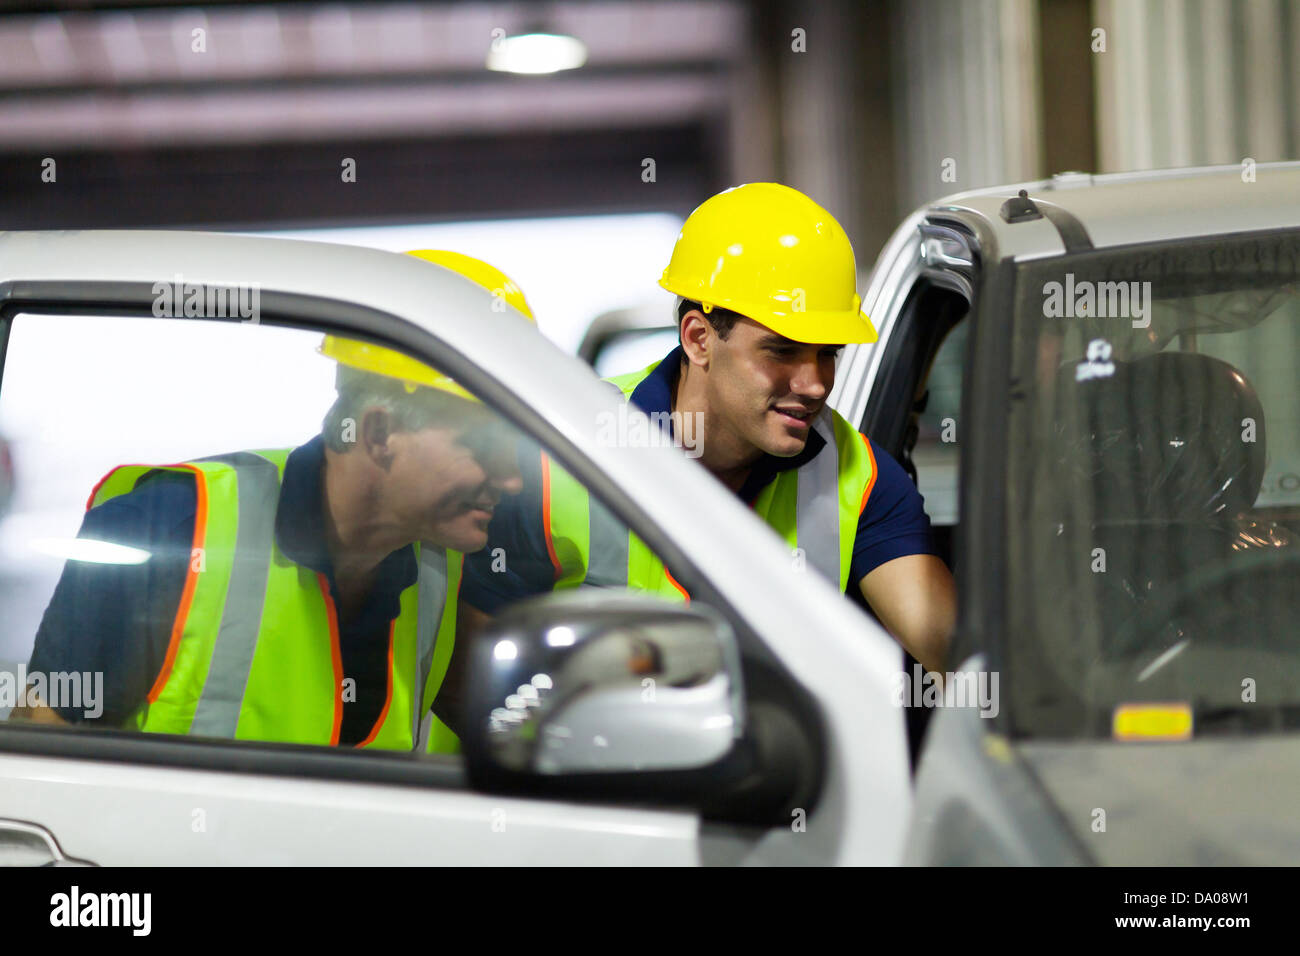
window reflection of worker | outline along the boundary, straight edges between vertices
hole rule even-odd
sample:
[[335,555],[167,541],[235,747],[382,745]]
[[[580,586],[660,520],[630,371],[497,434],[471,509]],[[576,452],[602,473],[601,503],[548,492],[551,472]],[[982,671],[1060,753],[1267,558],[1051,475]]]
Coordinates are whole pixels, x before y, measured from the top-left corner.
[[[827,406],[842,345],[876,341],[875,330],[859,309],[854,256],[848,238],[833,217],[805,195],[779,184],[749,184],[725,191],[702,204],[685,222],[660,285],[678,296],[679,347],[651,368],[612,379],[628,400],[659,422],[690,419],[700,462],[786,539],[812,572],[821,573],[843,590],[857,589],[901,644],[928,669],[941,670],[957,608],[953,578],[934,548],[921,497],[901,466]],[[467,561],[461,613],[466,620],[482,618],[520,595],[579,585],[628,586],[680,601],[686,594],[660,561],[555,464],[544,457],[522,462],[525,491],[502,507],[492,525],[492,545],[510,556],[509,571],[495,574],[481,554]]]
[[[120,466],[97,485],[79,536],[140,548],[151,555],[142,565],[68,562],[38,631],[30,671],[102,671],[106,698],[99,723],[155,732],[295,743],[412,749],[426,733],[429,751],[454,752],[456,712],[437,697],[453,648],[462,554],[483,548],[496,503],[520,489],[513,432],[457,383],[401,353],[327,335],[320,351],[338,362],[338,398],[326,417],[321,434],[295,449],[251,451],[164,467]],[[486,264],[449,253],[418,253],[491,289],[518,288]],[[84,720],[77,709],[37,705],[14,715],[51,724]]]

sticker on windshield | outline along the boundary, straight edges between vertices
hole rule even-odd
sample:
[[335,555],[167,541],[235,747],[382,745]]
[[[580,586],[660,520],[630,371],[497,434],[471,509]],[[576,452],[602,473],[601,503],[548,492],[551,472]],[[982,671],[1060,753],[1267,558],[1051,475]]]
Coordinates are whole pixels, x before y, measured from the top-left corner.
[[1193,722],[1193,712],[1190,703],[1161,703],[1124,704],[1117,707],[1113,716],[1113,737],[1118,740],[1188,740],[1192,738]]
[[1085,360],[1076,367],[1076,381],[1082,381],[1102,377],[1109,377],[1114,374],[1115,366],[1110,360],[1112,352],[1112,345],[1106,339],[1094,339],[1088,343]]

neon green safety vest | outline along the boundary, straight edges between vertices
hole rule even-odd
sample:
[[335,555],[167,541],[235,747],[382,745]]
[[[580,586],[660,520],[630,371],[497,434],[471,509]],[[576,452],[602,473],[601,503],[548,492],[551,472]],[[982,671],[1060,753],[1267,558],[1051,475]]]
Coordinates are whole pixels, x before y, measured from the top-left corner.
[[[826,442],[826,446],[800,468],[781,471],[759,494],[752,507],[809,566],[846,591],[857,527],[876,475],[874,455],[866,438],[827,405],[814,420],[812,427]],[[599,501],[591,501],[584,486],[542,454],[543,524],[548,551],[556,571],[555,589],[581,586],[628,587],[680,601],[690,598],[651,550]],[[645,369],[609,379],[629,401],[634,390],[660,363],[655,363]]]
[[[274,532],[280,485],[289,449],[242,452],[168,466],[124,465],[109,472],[92,493],[88,508],[130,491],[147,472],[160,469],[191,474],[196,479],[197,507],[191,560],[164,663],[147,699],[126,723],[140,731],[316,745],[338,745],[344,692],[337,614],[324,576],[287,558],[276,544]],[[458,738],[429,710],[448,668],[455,637],[456,603],[463,561],[461,553],[416,545],[419,579],[399,594],[400,612],[390,628],[387,700],[374,728],[360,746],[411,751],[427,732],[427,752],[457,752]]]

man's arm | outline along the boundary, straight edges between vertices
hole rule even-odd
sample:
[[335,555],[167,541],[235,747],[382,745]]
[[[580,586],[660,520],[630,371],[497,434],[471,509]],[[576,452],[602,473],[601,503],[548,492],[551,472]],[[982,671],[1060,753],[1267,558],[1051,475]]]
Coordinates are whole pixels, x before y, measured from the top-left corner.
[[859,589],[883,625],[913,657],[929,671],[942,672],[949,642],[956,623],[956,588],[951,574],[941,559],[933,555],[914,554],[895,558],[877,567],[860,580]]
[[502,497],[489,527],[489,541],[482,550],[466,555],[458,598],[456,638],[448,668],[432,706],[433,713],[456,734],[461,735],[466,671],[472,641],[500,610],[523,598],[548,591],[554,580],[554,572],[546,549],[541,517],[540,470],[540,453],[536,446],[521,440],[517,454],[524,485],[519,494]]
[[69,726],[69,722],[48,706],[33,692],[29,690],[27,696],[28,706],[16,707],[11,711],[9,719],[37,724],[56,726]]
[[924,501],[911,477],[890,454],[865,438],[875,463],[875,475],[859,519],[849,576],[889,633],[928,670],[938,673],[944,665],[948,643],[956,622],[956,597],[954,581],[944,562],[936,553]]
[[489,615],[460,600],[457,609],[457,623],[455,641],[447,670],[431,708],[434,714],[458,736],[463,736],[464,697],[467,663],[471,642],[475,636],[492,619]]
[[192,477],[160,472],[128,493],[89,510],[77,537],[126,544],[148,551],[150,559],[138,565],[114,565],[68,560],[38,630],[28,669],[29,673],[87,672],[102,675],[101,715],[87,718],[84,711],[59,700],[36,700],[28,693],[28,706],[14,709],[10,719],[62,726],[93,721],[106,725],[120,725],[143,702],[161,667],[188,568],[197,496]]

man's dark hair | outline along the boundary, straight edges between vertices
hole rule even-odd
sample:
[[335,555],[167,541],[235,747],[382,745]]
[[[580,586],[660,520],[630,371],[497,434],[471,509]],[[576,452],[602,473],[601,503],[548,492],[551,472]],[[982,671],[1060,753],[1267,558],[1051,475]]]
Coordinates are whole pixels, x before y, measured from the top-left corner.
[[[705,317],[711,326],[722,340],[726,340],[737,322],[743,317],[739,313],[720,307],[715,307],[705,314]],[[679,331],[679,344],[681,344],[681,321],[689,311],[695,309],[704,312],[701,302],[680,298],[677,309],[677,320]]]
[[411,432],[430,427],[460,427],[468,423],[473,409],[470,403],[455,396],[432,388],[421,387],[412,392],[399,379],[339,364],[336,375],[337,398],[322,422],[322,434],[326,447],[338,453],[346,453],[355,444],[358,425],[367,408],[379,407],[389,411],[395,432]]

